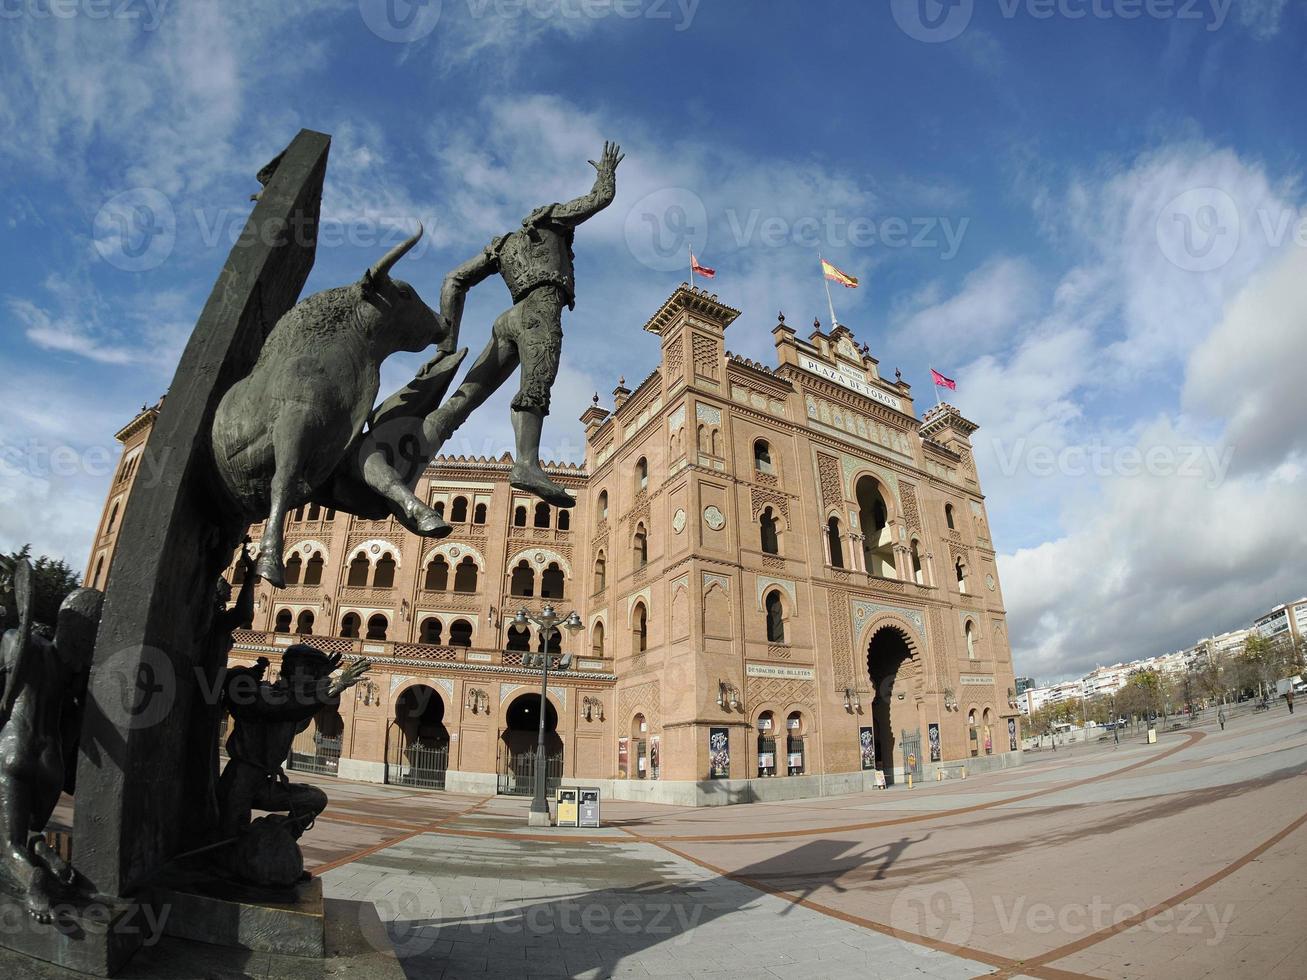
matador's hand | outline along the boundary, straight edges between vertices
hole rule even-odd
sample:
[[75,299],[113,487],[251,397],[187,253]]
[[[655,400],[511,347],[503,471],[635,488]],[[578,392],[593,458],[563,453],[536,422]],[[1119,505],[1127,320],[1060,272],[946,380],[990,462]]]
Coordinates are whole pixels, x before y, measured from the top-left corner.
[[602,175],[614,175],[617,167],[624,158],[619,145],[606,141],[603,153],[599,162],[593,160],[587,161]]

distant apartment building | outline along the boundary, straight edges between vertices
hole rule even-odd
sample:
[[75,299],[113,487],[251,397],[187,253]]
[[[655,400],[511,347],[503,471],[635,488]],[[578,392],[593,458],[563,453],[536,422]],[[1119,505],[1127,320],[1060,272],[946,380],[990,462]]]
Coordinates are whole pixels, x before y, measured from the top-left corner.
[[1307,635],[1307,596],[1298,600],[1279,605],[1257,619],[1252,628],[1261,636],[1268,639],[1288,637],[1297,642]]

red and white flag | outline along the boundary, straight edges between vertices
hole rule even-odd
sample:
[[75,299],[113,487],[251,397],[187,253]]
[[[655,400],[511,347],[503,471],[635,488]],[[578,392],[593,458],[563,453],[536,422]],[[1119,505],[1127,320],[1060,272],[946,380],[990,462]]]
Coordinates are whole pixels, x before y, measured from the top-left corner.
[[690,255],[692,273],[707,279],[715,278],[716,273],[715,269],[701,265],[691,250]]
[[945,388],[956,391],[957,385],[953,379],[948,378],[936,371],[932,367],[931,371],[932,379],[935,386]]

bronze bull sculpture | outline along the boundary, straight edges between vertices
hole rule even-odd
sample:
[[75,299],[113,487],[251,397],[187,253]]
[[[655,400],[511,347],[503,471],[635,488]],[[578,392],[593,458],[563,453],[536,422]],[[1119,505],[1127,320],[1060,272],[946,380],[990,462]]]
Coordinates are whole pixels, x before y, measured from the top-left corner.
[[282,316],[268,336],[253,371],[224,394],[216,413],[212,433],[213,458],[221,487],[253,522],[266,518],[256,572],[275,587],[284,587],[283,527],[286,514],[309,500],[335,506],[334,485],[348,485],[365,498],[371,511],[388,511],[406,528],[424,537],[444,537],[451,530],[436,512],[419,500],[366,431],[379,389],[381,363],[394,352],[419,352],[435,342],[442,345],[441,353],[423,370],[422,410],[439,403],[466,351],[453,354],[443,347],[450,334],[446,320],[426,304],[408,283],[390,278],[390,269],[421,239],[422,229],[393,249],[356,283],[310,295]]

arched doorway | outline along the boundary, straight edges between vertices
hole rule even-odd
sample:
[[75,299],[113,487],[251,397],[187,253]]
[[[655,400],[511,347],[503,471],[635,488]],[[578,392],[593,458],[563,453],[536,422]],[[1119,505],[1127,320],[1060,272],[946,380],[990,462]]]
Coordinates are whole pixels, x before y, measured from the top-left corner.
[[418,684],[406,689],[396,701],[394,718],[388,726],[385,777],[387,783],[432,788],[444,788],[449,759],[450,737],[444,724],[445,704],[437,691],[426,685]]
[[[503,794],[526,796],[534,796],[536,773],[536,756],[540,716],[540,695],[536,693],[524,693],[515,698],[508,708],[499,747],[499,770],[498,791]],[[557,731],[558,715],[553,703],[545,701],[545,762],[546,792],[551,795],[561,782],[563,765],[563,743]]]
[[288,762],[287,768],[300,771],[335,776],[337,773],[343,738],[343,721],[336,707],[327,705],[314,717],[311,723],[294,738]]
[[900,669],[914,656],[906,636],[897,626],[883,626],[874,633],[868,647],[867,667],[874,694],[872,712],[876,761],[876,768],[883,771],[887,785],[893,783],[896,760],[895,755],[901,730],[916,728],[915,699],[909,699],[900,679]]

